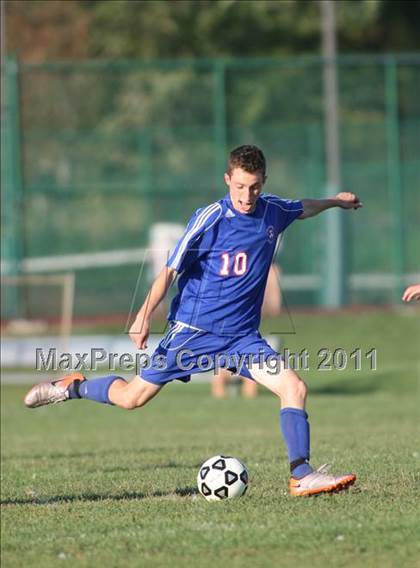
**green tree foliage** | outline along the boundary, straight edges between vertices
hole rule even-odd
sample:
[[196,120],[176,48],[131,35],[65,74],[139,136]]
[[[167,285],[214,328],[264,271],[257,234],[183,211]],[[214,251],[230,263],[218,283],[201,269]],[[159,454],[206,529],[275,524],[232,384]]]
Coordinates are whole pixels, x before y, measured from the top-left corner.
[[[92,33],[90,39],[90,49],[93,55],[117,57],[160,57],[187,56],[202,57],[225,56],[256,56],[295,53],[319,52],[320,43],[320,12],[318,2],[311,0],[175,0],[164,1],[154,0],[132,0],[106,1],[100,0],[92,3]],[[339,44],[346,51],[394,51],[420,48],[420,43],[417,25],[420,19],[420,3],[409,0],[343,0],[336,2]]]
[[5,5],[5,42],[7,52],[16,53],[22,61],[39,61],[63,59],[80,59],[88,56],[88,39],[90,31],[91,13],[87,5],[78,1],[48,0],[6,0]]
[[[152,58],[232,56],[238,57],[304,53],[318,53],[320,48],[320,19],[318,2],[313,0],[70,0],[14,0],[6,3],[7,50],[17,52],[24,60],[50,60],[60,58]],[[370,51],[408,51],[420,48],[418,25],[420,18],[420,2],[409,0],[343,0],[336,2],[339,44],[341,52]]]

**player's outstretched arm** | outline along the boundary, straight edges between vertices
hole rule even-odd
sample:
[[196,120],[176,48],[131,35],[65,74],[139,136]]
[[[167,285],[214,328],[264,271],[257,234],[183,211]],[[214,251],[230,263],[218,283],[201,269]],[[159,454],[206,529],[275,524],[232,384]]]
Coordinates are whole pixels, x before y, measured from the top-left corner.
[[349,192],[339,192],[334,198],[326,199],[302,199],[303,212],[297,219],[305,219],[316,215],[328,209],[336,207],[344,209],[357,209],[363,206],[363,205],[358,196]]
[[154,282],[130,329],[129,333],[130,337],[139,349],[145,349],[147,346],[147,341],[150,331],[151,315],[164,298],[175,279],[177,274],[176,270],[172,268],[164,267]]
[[403,294],[402,299],[402,300],[406,302],[410,302],[412,300],[420,300],[420,284],[415,284],[417,285],[412,285],[407,288],[406,289]]

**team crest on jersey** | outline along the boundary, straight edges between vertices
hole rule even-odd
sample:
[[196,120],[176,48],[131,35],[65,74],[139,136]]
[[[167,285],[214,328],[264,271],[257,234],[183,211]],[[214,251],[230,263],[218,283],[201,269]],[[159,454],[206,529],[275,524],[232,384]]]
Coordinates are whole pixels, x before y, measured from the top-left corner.
[[274,228],[273,226],[269,226],[267,229],[266,233],[267,235],[267,239],[269,243],[272,243],[275,237],[275,233]]

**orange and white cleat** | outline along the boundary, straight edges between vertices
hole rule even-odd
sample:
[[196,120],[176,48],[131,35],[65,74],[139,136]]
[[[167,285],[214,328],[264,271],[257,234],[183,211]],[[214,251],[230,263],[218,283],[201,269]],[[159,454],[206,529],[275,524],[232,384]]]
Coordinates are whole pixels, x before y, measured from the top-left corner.
[[54,404],[65,401],[69,399],[69,394],[68,390],[71,384],[77,381],[81,382],[87,379],[79,372],[74,372],[60,379],[53,381],[48,381],[42,382],[36,385],[29,390],[24,399],[25,405],[29,408],[34,408],[50,404]]
[[323,493],[334,493],[344,490],[353,485],[356,480],[356,475],[352,473],[339,476],[335,476],[327,473],[328,464],[324,464],[324,465],[304,477],[300,479],[290,478],[289,485],[289,491],[291,496],[306,496],[315,495]]

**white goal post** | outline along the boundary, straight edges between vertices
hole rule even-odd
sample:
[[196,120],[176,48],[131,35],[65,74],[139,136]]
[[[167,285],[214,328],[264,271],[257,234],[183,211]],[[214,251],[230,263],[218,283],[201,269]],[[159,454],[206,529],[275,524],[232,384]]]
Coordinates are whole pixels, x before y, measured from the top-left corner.
[[61,274],[34,274],[12,275],[1,275],[2,286],[57,286],[61,287],[61,301],[59,322],[60,334],[63,348],[67,346],[72,331],[73,319],[73,314],[75,287],[75,274],[72,272]]

